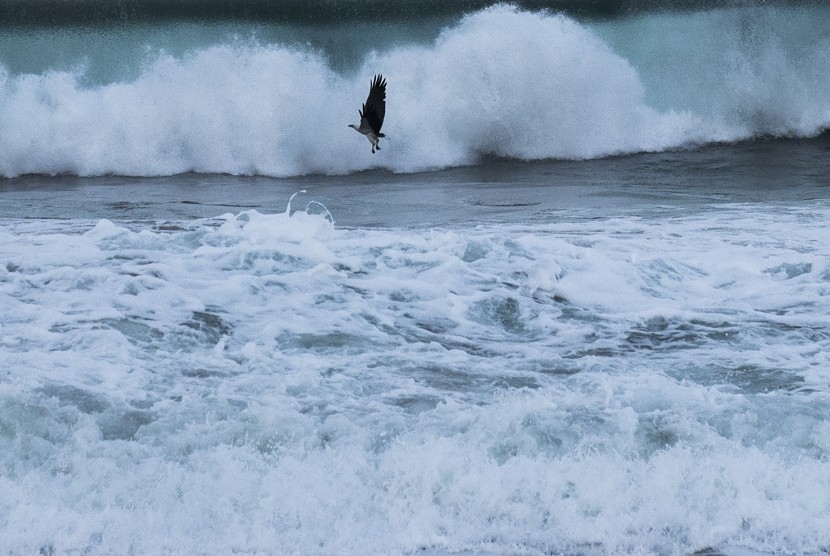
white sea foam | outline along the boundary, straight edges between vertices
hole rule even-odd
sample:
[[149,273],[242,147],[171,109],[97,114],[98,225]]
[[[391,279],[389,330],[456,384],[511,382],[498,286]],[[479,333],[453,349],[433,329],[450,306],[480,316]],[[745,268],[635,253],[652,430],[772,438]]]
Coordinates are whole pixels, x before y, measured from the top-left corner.
[[[739,140],[765,134],[811,136],[830,126],[830,107],[825,94],[830,67],[826,37],[797,48],[785,46],[773,31],[747,46],[736,38],[746,34],[738,11],[699,20],[681,13],[661,28],[666,48],[677,54],[668,60],[632,48],[642,30],[630,21],[621,35],[559,15],[520,11],[505,5],[468,15],[429,45],[406,45],[371,53],[354,76],[334,72],[321,52],[276,44],[255,46],[235,44],[208,46],[177,58],[163,53],[148,59],[140,78],[127,82],[87,85],[83,71],[17,75],[0,70],[0,175],[35,173],[162,175],[193,171],[200,172],[289,176],[314,173],[339,174],[378,166],[396,171],[414,171],[475,163],[483,154],[528,159],[598,157],[611,154],[663,150],[696,143]],[[357,111],[366,94],[371,74],[387,74],[389,107],[382,152],[370,157],[368,143],[345,126],[357,121]],[[704,57],[691,36],[725,36]],[[667,34],[665,27],[687,29],[688,33]]]
[[817,552],[830,546],[830,469],[827,412],[830,402],[830,254],[822,225],[830,212],[820,203],[793,208],[737,206],[699,215],[651,220],[590,219],[543,225],[489,225],[470,230],[339,230],[323,215],[245,213],[186,224],[177,231],[127,227],[111,222],[3,222],[0,226],[0,493],[1,546],[10,553],[409,553],[416,550],[509,552],[686,553],[710,546],[773,553]]

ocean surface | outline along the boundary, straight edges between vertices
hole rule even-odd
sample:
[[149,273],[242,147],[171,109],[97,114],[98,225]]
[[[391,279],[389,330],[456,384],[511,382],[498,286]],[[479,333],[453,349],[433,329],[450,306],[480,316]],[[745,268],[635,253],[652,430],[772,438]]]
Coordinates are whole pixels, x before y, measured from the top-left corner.
[[[216,554],[821,555],[830,551],[830,8],[823,2],[530,1],[521,3],[372,1],[86,0],[7,0],[0,12],[0,555]],[[379,153],[351,129],[375,72],[388,77],[387,114]]]

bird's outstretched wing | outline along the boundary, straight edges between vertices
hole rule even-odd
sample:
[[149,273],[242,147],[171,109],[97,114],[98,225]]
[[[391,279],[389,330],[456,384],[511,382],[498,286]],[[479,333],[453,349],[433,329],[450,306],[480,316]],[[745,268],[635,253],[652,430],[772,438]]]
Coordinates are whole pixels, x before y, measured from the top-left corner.
[[363,105],[363,109],[361,113],[361,120],[365,119],[368,124],[376,134],[380,132],[385,117],[386,93],[386,81],[381,74],[376,75],[371,83],[369,94],[366,101]]

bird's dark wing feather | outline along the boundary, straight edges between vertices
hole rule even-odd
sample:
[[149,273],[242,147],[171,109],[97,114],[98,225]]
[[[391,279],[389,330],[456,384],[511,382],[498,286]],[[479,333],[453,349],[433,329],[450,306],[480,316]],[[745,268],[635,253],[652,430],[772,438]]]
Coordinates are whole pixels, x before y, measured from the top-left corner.
[[385,117],[386,99],[386,81],[381,74],[376,75],[371,83],[369,95],[363,106],[362,117],[367,120],[372,129],[376,134],[380,132]]

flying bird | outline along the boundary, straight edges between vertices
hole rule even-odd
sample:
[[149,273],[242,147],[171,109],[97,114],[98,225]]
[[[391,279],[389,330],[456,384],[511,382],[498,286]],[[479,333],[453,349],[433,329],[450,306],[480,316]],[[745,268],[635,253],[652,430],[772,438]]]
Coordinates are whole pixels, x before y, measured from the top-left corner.
[[381,74],[377,74],[371,82],[369,94],[366,101],[359,112],[360,116],[360,125],[349,124],[349,126],[367,137],[372,145],[372,154],[381,148],[379,145],[379,139],[386,136],[380,132],[385,115],[386,101],[386,81]]

